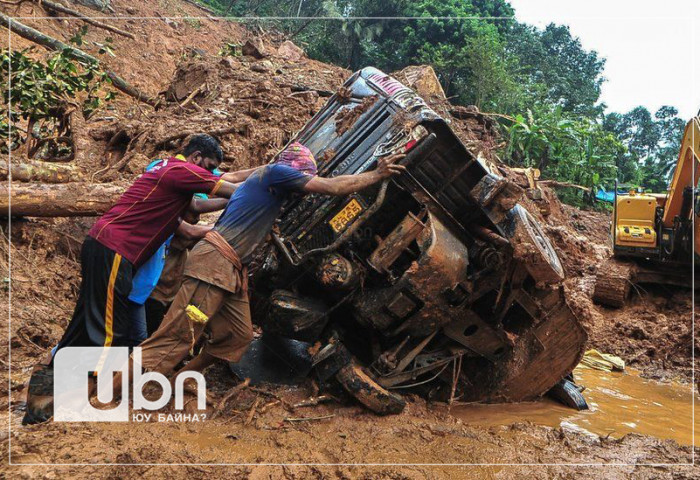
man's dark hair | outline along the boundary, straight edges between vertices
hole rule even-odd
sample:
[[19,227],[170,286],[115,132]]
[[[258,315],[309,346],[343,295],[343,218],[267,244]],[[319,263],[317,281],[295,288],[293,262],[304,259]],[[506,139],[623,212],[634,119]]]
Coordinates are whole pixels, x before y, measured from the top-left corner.
[[197,134],[192,136],[182,152],[186,157],[198,150],[204,157],[214,158],[221,162],[223,159],[223,153],[218,141],[210,135],[206,134]]

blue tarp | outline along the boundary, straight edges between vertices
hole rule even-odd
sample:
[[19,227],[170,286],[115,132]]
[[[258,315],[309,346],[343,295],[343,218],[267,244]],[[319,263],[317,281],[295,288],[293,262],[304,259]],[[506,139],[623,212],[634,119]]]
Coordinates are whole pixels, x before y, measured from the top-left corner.
[[[601,186],[599,186],[596,192],[596,198],[598,201],[602,201],[610,203],[614,203],[615,193],[614,188],[606,190]],[[628,194],[633,189],[642,194],[643,189],[639,187],[630,185],[618,185],[617,190],[617,195],[624,195]]]

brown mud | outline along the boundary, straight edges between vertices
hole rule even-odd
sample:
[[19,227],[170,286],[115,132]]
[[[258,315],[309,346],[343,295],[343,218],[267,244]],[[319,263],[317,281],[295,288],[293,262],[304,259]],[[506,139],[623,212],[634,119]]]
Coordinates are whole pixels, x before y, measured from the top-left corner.
[[363,113],[365,113],[375,103],[378,98],[377,96],[373,96],[364,98],[361,103],[351,108],[347,108],[340,111],[336,117],[336,122],[335,124],[338,135],[341,135],[351,128]]
[[[601,408],[579,418],[578,423],[566,421],[579,414],[548,401],[512,406],[449,406],[410,396],[403,414],[378,418],[345,398],[315,406],[292,408],[295,404],[317,394],[310,382],[295,388],[266,386],[260,390],[244,389],[213,419],[196,422],[160,422],[96,424],[53,423],[21,427],[27,379],[35,362],[58,341],[71,316],[80,279],[79,251],[81,243],[94,218],[18,219],[2,226],[0,245],[0,330],[10,333],[1,337],[0,409],[6,409],[11,429],[0,433],[3,452],[11,452],[13,466],[3,465],[8,477],[17,478],[252,478],[315,478],[372,479],[485,478],[510,479],[529,477],[578,478],[697,478],[693,468],[664,465],[690,462],[693,451],[685,436],[666,435],[650,428],[621,428],[628,419],[599,416],[605,399],[619,394],[635,398],[649,388],[662,397],[689,387],[691,375],[691,294],[685,290],[645,287],[636,290],[625,308],[614,310],[592,304],[591,297],[596,270],[610,255],[607,236],[609,217],[606,213],[579,210],[559,203],[554,190],[542,187],[542,200],[524,199],[523,204],[542,223],[560,255],[567,277],[565,288],[568,301],[589,332],[589,347],[621,356],[641,377],[678,383],[641,383],[633,396],[625,378],[610,376],[609,385],[589,377],[590,400]],[[130,82],[149,93],[168,92],[171,101],[158,111],[123,96],[84,123],[87,150],[77,165],[82,177],[108,183],[132,180],[151,158],[176,151],[189,133],[204,131],[218,134],[226,153],[225,168],[234,169],[266,163],[312,116],[351,73],[304,57],[291,60],[276,53],[282,39],[271,33],[263,34],[264,57],[216,55],[225,42],[242,43],[249,34],[237,23],[218,20],[147,20],[126,18],[111,22],[138,35],[135,42],[114,35],[116,57],[106,61]],[[455,107],[433,90],[422,94],[436,111],[447,118],[464,143],[487,163],[498,164],[496,148],[501,142],[492,118],[471,107]],[[153,2],[137,1],[114,4],[118,16],[176,16],[180,15],[207,16],[189,3],[172,0]],[[215,366],[206,373],[209,393],[218,400],[238,382],[223,366]],[[65,41],[79,29],[78,21],[27,19],[26,23]],[[682,397],[659,413],[651,403],[644,422],[668,424],[663,416],[680,421],[688,416]],[[255,463],[229,467],[139,465],[144,464]],[[38,5],[2,6],[14,14],[31,15]],[[87,40],[101,42],[106,32],[90,28]],[[445,466],[425,464],[502,464],[491,466]],[[396,74],[401,81],[410,81],[410,71]],[[313,466],[282,466],[278,463],[317,464]],[[114,466],[74,466],[78,464],[122,464]],[[502,166],[502,173],[517,182],[517,178]],[[586,418],[599,426],[580,426]],[[347,465],[359,463],[380,464],[362,467]],[[19,39],[12,48],[28,46]]]
[[619,439],[631,433],[653,436],[660,439],[674,440],[682,445],[693,445],[693,434],[699,435],[698,425],[692,428],[693,387],[689,384],[675,382],[661,383],[641,377],[635,370],[629,369],[625,372],[607,372],[581,366],[574,370],[575,381],[586,387],[584,394],[590,409],[581,411],[575,411],[549,398],[539,401],[505,405],[472,404],[452,408],[452,414],[471,425],[488,426],[505,426],[518,422],[526,422],[558,428],[562,427],[594,437],[601,436]]

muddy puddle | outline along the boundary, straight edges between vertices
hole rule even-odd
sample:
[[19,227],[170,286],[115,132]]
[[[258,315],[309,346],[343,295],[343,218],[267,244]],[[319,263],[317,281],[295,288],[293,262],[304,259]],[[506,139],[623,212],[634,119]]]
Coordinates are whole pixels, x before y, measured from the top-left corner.
[[[604,372],[579,366],[574,373],[577,383],[586,387],[584,394],[590,410],[578,412],[546,398],[541,401],[507,405],[468,405],[453,407],[451,413],[470,425],[497,426],[527,421],[536,424],[578,431],[582,433],[619,438],[631,432],[666,439],[672,439],[683,445],[693,445],[692,388],[690,384],[662,383],[640,377],[636,371],[618,372]],[[696,433],[700,434],[696,425]]]

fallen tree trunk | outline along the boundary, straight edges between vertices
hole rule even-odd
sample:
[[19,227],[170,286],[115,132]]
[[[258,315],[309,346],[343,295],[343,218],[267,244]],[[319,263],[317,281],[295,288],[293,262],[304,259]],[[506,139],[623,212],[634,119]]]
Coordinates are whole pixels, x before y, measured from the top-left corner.
[[[17,21],[0,12],[0,23],[14,33],[32,42],[43,46],[51,50],[58,50],[68,49],[72,51],[74,55],[84,61],[100,63],[98,59],[78,49],[46,35],[39,31],[25,25]],[[158,105],[158,100],[140,91],[131,85],[111,70],[105,70],[115,88],[132,97],[138,100],[153,106]]]
[[59,165],[47,162],[22,160],[16,160],[11,163],[9,170],[7,162],[3,160],[0,163],[0,180],[7,180],[11,173],[12,180],[24,182],[65,183],[81,180],[81,176],[75,167],[67,165]]
[[136,39],[134,35],[130,33],[113,26],[88,17],[77,11],[64,6],[58,3],[56,3],[50,0],[39,0],[39,5],[48,10],[73,16],[85,22],[95,26],[132,39]]
[[540,180],[538,183],[554,187],[566,187],[575,188],[586,192],[590,192],[591,188],[567,182],[561,182],[554,180],[549,179],[547,180]]
[[217,14],[214,10],[210,9],[203,5],[195,1],[191,0],[184,0],[185,2],[190,4],[200,9],[201,10],[206,12],[212,15],[216,16]]
[[125,185],[104,184],[72,183],[56,185],[38,184],[24,185],[14,183],[10,185],[4,183],[0,188],[0,216],[59,217],[86,216],[98,216],[108,210],[125,190]]

